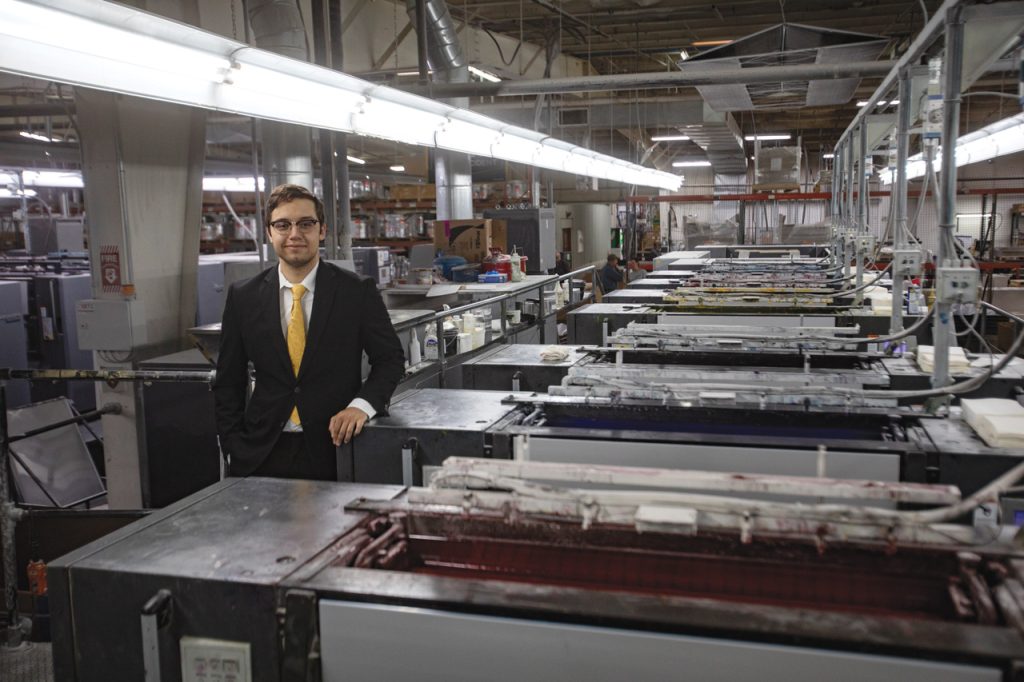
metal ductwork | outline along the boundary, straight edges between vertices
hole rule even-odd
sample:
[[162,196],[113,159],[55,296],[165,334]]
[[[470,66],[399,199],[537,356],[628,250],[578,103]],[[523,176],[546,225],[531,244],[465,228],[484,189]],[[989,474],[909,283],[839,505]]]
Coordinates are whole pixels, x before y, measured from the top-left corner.
[[725,175],[746,174],[747,160],[741,132],[732,115],[716,113],[705,105],[703,123],[698,127],[684,130],[692,141],[704,150],[716,175]]
[[[677,129],[705,152],[717,173],[733,174],[746,172],[746,160],[739,128],[731,114],[715,112],[700,99],[683,99],[676,96],[643,101],[627,106],[613,100],[588,101],[582,104],[569,101],[554,101],[555,113],[551,135],[566,140],[577,140],[589,130],[633,129],[639,126],[646,129],[666,130]],[[475,106],[473,110],[519,126],[531,128],[533,120],[533,107],[531,102],[512,103],[500,102],[495,104]],[[672,160],[665,159],[661,166]]]
[[[439,80],[449,83],[460,83],[469,81],[468,65],[461,47],[454,22],[444,0],[423,0],[426,6],[428,57],[429,67],[439,76]],[[416,25],[416,8],[417,0],[406,0],[407,10],[411,22]]]
[[[468,65],[461,47],[454,23],[444,0],[419,0],[425,4],[427,30],[419,32],[427,38],[427,62],[439,81],[447,83],[467,83],[469,79]],[[435,154],[436,215],[438,220],[468,219],[473,217],[471,164],[469,155],[453,152],[437,150]],[[408,14],[413,25],[417,24],[417,0],[406,0]],[[460,99],[447,102],[455,106],[468,109],[468,99]]]
[[844,104],[852,97],[862,75],[855,71],[846,77],[813,75],[815,69],[841,68],[854,63],[870,62],[878,57],[889,41],[886,37],[786,23],[772,27],[677,63],[680,69],[686,75],[715,77],[720,73],[740,71],[764,71],[773,67],[791,69],[796,75],[802,68],[809,73],[774,81],[718,82],[698,87],[699,92],[716,111],[775,110]]
[[[266,176],[268,189],[283,183],[295,183],[309,188],[313,188],[312,149],[309,129],[305,127],[268,121],[263,121],[262,126],[263,171]],[[296,0],[247,0],[245,4],[256,47],[303,61],[309,61],[309,50],[301,14]]]

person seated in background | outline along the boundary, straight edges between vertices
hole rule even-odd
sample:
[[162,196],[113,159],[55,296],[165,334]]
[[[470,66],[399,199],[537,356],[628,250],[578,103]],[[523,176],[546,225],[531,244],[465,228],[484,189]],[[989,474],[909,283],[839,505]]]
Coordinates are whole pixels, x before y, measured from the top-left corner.
[[570,267],[563,257],[561,251],[555,251],[555,266],[552,273],[560,276],[570,273]]
[[636,281],[645,277],[646,273],[634,259],[627,262],[627,281],[631,282]]
[[609,292],[614,290],[624,281],[624,277],[623,273],[619,267],[620,258],[615,254],[609,254],[605,265],[597,272],[600,285],[603,292]]

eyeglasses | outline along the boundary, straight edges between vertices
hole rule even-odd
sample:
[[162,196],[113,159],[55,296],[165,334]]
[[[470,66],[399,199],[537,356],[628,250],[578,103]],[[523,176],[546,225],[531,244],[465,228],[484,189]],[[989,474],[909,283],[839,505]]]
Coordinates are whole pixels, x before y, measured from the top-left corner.
[[276,233],[283,235],[290,233],[293,225],[297,226],[300,233],[307,234],[316,229],[319,224],[318,220],[309,218],[305,218],[294,222],[287,220],[278,220],[271,223],[270,226]]

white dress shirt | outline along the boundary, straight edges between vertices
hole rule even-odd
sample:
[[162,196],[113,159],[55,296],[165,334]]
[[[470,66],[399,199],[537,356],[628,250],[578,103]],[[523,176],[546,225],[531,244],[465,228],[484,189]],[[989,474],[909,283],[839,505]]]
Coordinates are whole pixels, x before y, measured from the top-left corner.
[[[290,319],[293,297],[291,289],[293,285],[284,276],[279,266],[280,307],[282,332],[287,342],[287,330]],[[305,330],[308,332],[315,292],[315,282],[320,260],[299,284],[305,287],[306,291],[301,300]],[[368,419],[372,419],[376,413],[375,409],[366,400],[359,398],[354,398],[347,407],[355,407],[367,414]],[[284,432],[302,432],[302,427],[287,420],[283,429]]]

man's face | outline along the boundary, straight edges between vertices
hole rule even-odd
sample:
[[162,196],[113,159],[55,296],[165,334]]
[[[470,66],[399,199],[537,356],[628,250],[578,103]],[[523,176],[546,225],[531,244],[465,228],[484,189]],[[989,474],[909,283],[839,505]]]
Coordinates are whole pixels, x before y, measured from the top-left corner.
[[[271,214],[268,232],[274,250],[280,260],[295,268],[302,268],[310,264],[318,255],[319,242],[325,237],[326,227],[317,221],[315,205],[310,199],[298,199],[278,205]],[[311,220],[314,224],[307,229],[302,229],[302,225],[309,225]],[[284,230],[285,221],[290,221],[290,225]]]

